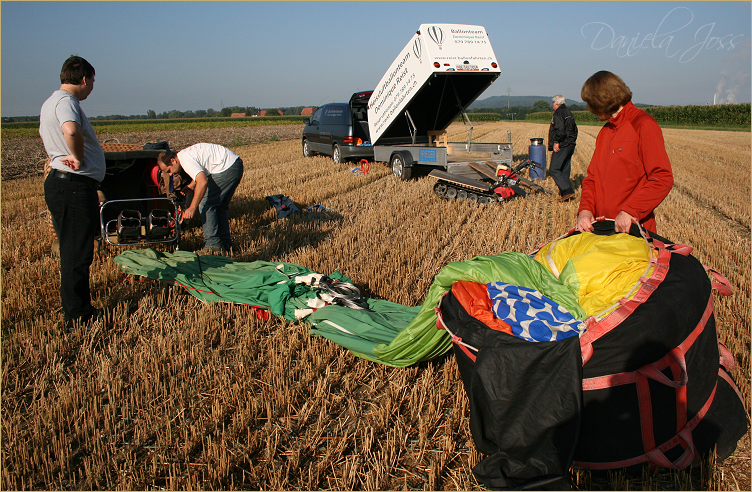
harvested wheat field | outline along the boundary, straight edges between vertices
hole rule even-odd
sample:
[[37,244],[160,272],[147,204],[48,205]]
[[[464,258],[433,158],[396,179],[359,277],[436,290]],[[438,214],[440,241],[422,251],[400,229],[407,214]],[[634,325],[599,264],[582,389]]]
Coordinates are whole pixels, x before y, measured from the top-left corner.
[[[106,307],[107,318],[87,331],[62,331],[57,258],[51,255],[41,176],[2,182],[2,489],[379,490],[484,490],[470,470],[481,458],[471,439],[468,404],[453,355],[413,367],[397,369],[361,359],[324,338],[309,336],[307,325],[278,319],[258,320],[250,307],[227,304],[204,305],[181,287],[123,276],[110,258],[120,251],[111,246],[95,259],[90,278],[96,305]],[[335,165],[328,157],[303,158],[298,139],[232,147],[245,162],[245,174],[229,210],[238,261],[268,260],[296,263],[327,275],[337,270],[351,278],[364,295],[412,306],[421,305],[434,276],[449,262],[510,251],[529,252],[564,233],[574,223],[578,202],[560,203],[553,196],[539,195],[486,207],[442,200],[433,194],[431,177],[399,182],[384,165],[372,164],[367,175],[352,172],[354,164]],[[696,258],[726,276],[735,290],[732,297],[716,296],[716,314],[721,337],[734,355],[738,369],[733,374],[747,403],[750,397],[750,133],[667,129],[664,133],[675,176],[675,187],[656,212],[659,235],[693,247]],[[750,490],[750,447],[748,434],[731,457],[719,464],[710,457],[690,471],[598,476],[574,470],[570,480],[575,490]],[[517,160],[525,159],[530,137],[547,137],[547,124],[477,123],[473,135],[477,141],[504,142],[510,130]],[[330,216],[316,221],[302,214],[278,221],[265,196],[285,194],[303,209],[320,203]],[[598,126],[581,126],[572,175],[577,192],[593,150]],[[197,250],[204,241],[200,226],[184,231],[180,249]],[[462,124],[450,126],[450,141],[462,141],[466,136]],[[542,184],[554,191],[551,177]]]

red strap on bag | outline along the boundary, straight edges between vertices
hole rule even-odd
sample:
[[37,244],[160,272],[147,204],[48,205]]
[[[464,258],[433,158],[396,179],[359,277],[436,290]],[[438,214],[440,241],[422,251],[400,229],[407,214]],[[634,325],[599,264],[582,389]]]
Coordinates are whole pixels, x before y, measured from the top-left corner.
[[[684,469],[699,459],[699,454],[693,442],[692,432],[708,411],[713,401],[717,387],[717,383],[702,409],[687,423],[687,372],[685,355],[703,331],[714,312],[713,296],[709,296],[708,302],[701,318],[696,326],[683,342],[658,361],[643,367],[636,371],[603,376],[583,380],[583,391],[594,390],[632,383],[636,384],[640,411],[641,436],[645,453],[634,458],[617,462],[601,463],[593,463],[577,462],[575,466],[600,470],[619,468],[647,462],[668,469]],[[653,428],[653,413],[649,385],[651,379],[676,389],[676,411],[677,433],[673,438],[659,446],[655,446]],[[724,368],[733,366],[733,358],[726,347],[718,340],[720,365],[718,373],[735,391],[741,400],[741,393]],[[684,450],[681,456],[672,462],[664,454],[677,446],[681,446]],[[668,378],[663,372],[667,368],[671,369],[673,379]]]
[[[673,438],[639,456],[625,460],[601,463],[583,462],[574,461],[572,466],[597,470],[605,470],[622,468],[649,462],[668,469],[681,469],[685,468],[699,457],[693,442],[691,433],[707,413],[714,399],[717,387],[717,382],[707,401],[693,419],[688,422]],[[672,462],[666,458],[665,453],[680,444],[686,451],[676,460]],[[725,379],[729,379],[723,370],[719,370],[719,375]]]
[[645,280],[641,279],[642,284],[632,299],[620,301],[621,306],[600,322],[591,317],[586,322],[585,333],[580,337],[583,365],[587,363],[593,352],[592,343],[600,338],[615,328],[632,314],[637,308],[648,299],[666,277],[669,268],[671,252],[663,247],[655,261],[655,267],[651,277]]
[[706,271],[710,273],[716,281],[711,283],[712,288],[718,291],[721,295],[728,296],[733,294],[733,290],[731,286],[729,281],[721,274],[715,270],[707,266],[703,265]]
[[[711,295],[700,320],[693,330],[681,344],[670,351],[666,356],[655,362],[645,366],[634,372],[628,372],[583,379],[583,390],[587,391],[603,389],[615,386],[634,383],[646,377],[676,388],[686,385],[687,377],[685,360],[684,355],[703,331],[710,317],[713,313],[713,299]],[[669,380],[661,371],[676,364],[681,370],[680,376],[673,381]]]
[[728,371],[733,371],[736,367],[735,361],[733,356],[727,347],[723,343],[719,341],[720,365]]
[[476,355],[469,350],[471,349],[478,353],[478,349],[463,342],[461,338],[454,334],[446,325],[443,320],[443,316],[441,310],[441,304],[448,292],[445,292],[440,299],[434,309],[437,319],[436,325],[438,329],[444,329],[451,337],[452,342],[460,348],[475,364],[476,360]]

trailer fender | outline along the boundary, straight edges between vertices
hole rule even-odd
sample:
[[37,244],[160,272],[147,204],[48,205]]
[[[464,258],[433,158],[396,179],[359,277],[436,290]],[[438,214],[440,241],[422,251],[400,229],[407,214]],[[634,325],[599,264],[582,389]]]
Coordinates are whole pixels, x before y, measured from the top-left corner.
[[401,180],[405,181],[412,178],[413,170],[413,159],[411,153],[408,151],[395,151],[391,154],[389,163],[392,169],[392,173]]

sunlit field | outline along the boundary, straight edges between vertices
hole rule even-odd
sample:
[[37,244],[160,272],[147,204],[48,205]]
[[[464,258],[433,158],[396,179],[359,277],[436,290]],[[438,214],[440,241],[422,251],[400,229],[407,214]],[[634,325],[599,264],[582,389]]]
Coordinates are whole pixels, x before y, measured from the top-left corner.
[[[307,324],[257,319],[251,307],[228,304],[203,304],[181,287],[124,276],[110,259],[122,250],[110,245],[95,258],[90,277],[96,306],[107,308],[106,320],[72,333],[63,330],[59,293],[58,257],[53,256],[41,175],[2,183],[2,489],[237,490],[484,490],[470,470],[482,457],[475,449],[469,429],[469,407],[453,354],[409,368],[396,369],[360,359],[324,338],[309,336]],[[343,272],[365,295],[411,306],[421,305],[435,275],[449,262],[510,251],[528,253],[574,226],[578,201],[559,203],[556,196],[541,194],[488,206],[441,200],[433,192],[434,179],[425,177],[399,182],[384,164],[372,163],[368,174],[353,172],[356,163],[334,164],[328,156],[303,157],[299,140],[282,140],[232,148],[245,162],[245,173],[229,210],[237,261],[282,261],[302,265],[324,274]],[[663,132],[675,175],[674,189],[656,211],[659,235],[692,247],[698,260],[726,276],[735,290],[732,297],[714,296],[720,337],[736,358],[734,377],[747,404],[750,398],[750,133],[668,129]],[[747,490],[750,486],[749,434],[723,464],[708,457],[702,466],[678,473],[647,472],[635,477],[616,473],[601,477],[573,469],[570,482],[575,490]],[[516,162],[526,159],[531,137],[547,138],[548,125],[525,123],[474,123],[473,140],[504,143],[510,130]],[[599,127],[581,125],[572,165],[577,199]],[[264,197],[286,194],[305,212],[280,220]],[[204,242],[200,225],[183,231],[180,249],[198,251]],[[461,123],[450,126],[449,141],[467,140]],[[315,204],[327,208],[327,216],[317,218],[304,211]],[[550,191],[557,190],[551,177],[541,182]]]

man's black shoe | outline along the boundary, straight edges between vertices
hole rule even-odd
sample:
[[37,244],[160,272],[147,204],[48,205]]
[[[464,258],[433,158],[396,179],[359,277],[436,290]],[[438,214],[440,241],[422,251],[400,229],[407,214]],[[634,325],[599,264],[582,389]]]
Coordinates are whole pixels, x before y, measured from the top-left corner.
[[100,308],[94,308],[92,305],[90,314],[71,319],[65,318],[65,328],[69,333],[77,330],[78,328],[87,327],[99,320],[104,318],[104,310]]

